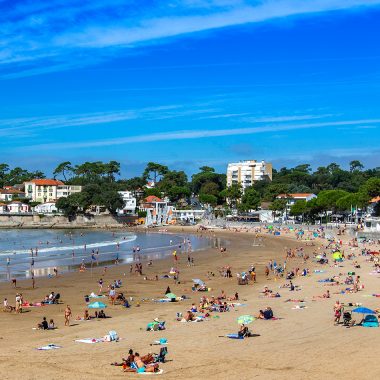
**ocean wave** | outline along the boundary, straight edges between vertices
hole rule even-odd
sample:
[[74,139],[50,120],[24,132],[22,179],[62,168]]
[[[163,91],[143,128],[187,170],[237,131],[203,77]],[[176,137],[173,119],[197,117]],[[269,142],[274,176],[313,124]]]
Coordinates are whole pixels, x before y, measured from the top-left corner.
[[[104,247],[110,246],[114,245],[115,246],[119,243],[120,245],[124,244],[129,243],[137,239],[137,235],[133,235],[124,239],[110,241],[110,240],[86,244],[86,251],[89,250]],[[79,245],[65,246],[55,246],[47,248],[38,248],[38,253],[58,252],[75,251],[80,249],[84,249],[84,243]],[[0,256],[18,254],[26,254],[30,255],[30,249],[25,249],[21,250],[8,250],[0,252]]]

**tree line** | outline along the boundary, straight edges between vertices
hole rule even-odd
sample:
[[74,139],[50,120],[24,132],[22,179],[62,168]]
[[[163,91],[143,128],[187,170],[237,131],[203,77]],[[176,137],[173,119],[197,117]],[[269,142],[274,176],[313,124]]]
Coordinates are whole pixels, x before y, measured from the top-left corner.
[[[284,199],[275,199],[279,194],[302,193],[313,193],[318,195],[318,199],[308,202],[297,202],[292,211],[294,215],[305,214],[314,215],[327,208],[337,211],[346,211],[353,207],[364,207],[370,198],[380,195],[380,167],[366,169],[359,160],[350,161],[348,171],[335,163],[313,169],[309,164],[298,165],[292,168],[283,167],[278,170],[274,169],[272,181],[266,180],[257,182],[243,192],[241,186],[237,184],[226,187],[226,173],[217,173],[213,167],[203,166],[189,178],[183,170],[171,170],[168,166],[153,162],[148,162],[141,175],[127,179],[121,177],[120,163],[115,161],[105,162],[99,161],[82,163],[74,166],[70,161],[61,162],[53,171],[54,177],[68,184],[84,186],[82,193],[72,195],[65,199],[60,200],[60,206],[70,214],[74,214],[83,210],[89,205],[105,205],[113,213],[122,206],[122,201],[117,191],[129,190],[139,199],[148,195],[165,196],[179,207],[187,207],[204,205],[236,208],[242,212],[257,209],[264,202],[270,203],[272,211],[284,210]],[[36,178],[45,178],[45,174],[39,170],[31,172],[18,167],[12,169],[6,164],[0,164],[0,185],[12,185]],[[148,181],[154,181],[155,187],[150,189],[145,187]]]

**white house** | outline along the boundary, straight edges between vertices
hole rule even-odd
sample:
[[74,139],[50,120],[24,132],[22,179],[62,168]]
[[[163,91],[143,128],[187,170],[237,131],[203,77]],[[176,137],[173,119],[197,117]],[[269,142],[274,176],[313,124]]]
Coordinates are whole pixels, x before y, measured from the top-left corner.
[[205,212],[205,210],[190,210],[192,209],[186,210],[181,210],[173,209],[173,214],[174,218],[178,221],[194,222],[197,220],[201,220]]
[[8,202],[13,200],[15,198],[24,198],[25,196],[24,192],[16,189],[11,186],[6,186],[2,189],[0,189],[0,200]]
[[8,211],[7,204],[3,203],[0,203],[0,214],[7,213]]
[[124,204],[123,208],[118,210],[117,211],[119,215],[134,214],[135,214],[137,203],[136,197],[134,197],[131,191],[119,191],[118,193],[121,195],[123,200]]
[[298,201],[303,200],[307,202],[317,197],[318,196],[312,193],[292,193],[290,194],[280,194],[275,198],[278,199],[285,199],[287,200],[286,207],[286,212],[288,216],[290,211],[290,210],[293,205]]
[[173,207],[168,204],[168,200],[164,200],[153,195],[145,198],[140,206],[140,210],[147,212],[146,221],[146,226],[157,225],[168,224],[172,221],[173,213]]
[[7,208],[9,213],[27,213],[31,211],[29,205],[21,202],[19,201],[13,201],[7,205]]
[[55,202],[46,202],[48,203],[43,203],[38,205],[34,207],[34,211],[37,213],[42,214],[48,214],[55,213],[59,210],[56,207]]

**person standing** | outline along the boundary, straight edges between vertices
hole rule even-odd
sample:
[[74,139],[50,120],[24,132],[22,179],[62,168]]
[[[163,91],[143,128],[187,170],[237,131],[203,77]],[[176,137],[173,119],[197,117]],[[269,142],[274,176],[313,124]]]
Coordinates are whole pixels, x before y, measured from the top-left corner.
[[103,286],[103,280],[101,277],[98,283],[99,285],[99,294],[101,294]]
[[65,326],[70,326],[70,320],[72,313],[71,309],[69,305],[67,305],[65,310],[64,313],[65,322]]

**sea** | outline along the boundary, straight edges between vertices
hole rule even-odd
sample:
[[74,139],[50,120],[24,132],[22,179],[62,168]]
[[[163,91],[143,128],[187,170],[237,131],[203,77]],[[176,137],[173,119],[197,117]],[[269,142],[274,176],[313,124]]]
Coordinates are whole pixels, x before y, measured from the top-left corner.
[[104,266],[115,265],[116,259],[121,264],[131,264],[140,260],[143,261],[156,260],[172,254],[175,249],[178,255],[186,255],[186,261],[188,252],[198,252],[207,248],[224,246],[228,243],[222,239],[214,237],[203,237],[185,234],[137,232],[90,230],[62,230],[42,229],[30,230],[11,229],[7,230],[0,230],[0,281],[8,281],[14,278],[19,279],[54,275],[54,268],[58,268],[59,273],[77,270],[84,263],[88,270],[100,265]]

